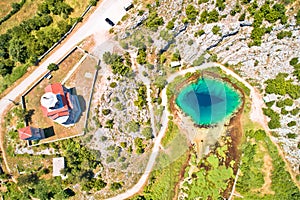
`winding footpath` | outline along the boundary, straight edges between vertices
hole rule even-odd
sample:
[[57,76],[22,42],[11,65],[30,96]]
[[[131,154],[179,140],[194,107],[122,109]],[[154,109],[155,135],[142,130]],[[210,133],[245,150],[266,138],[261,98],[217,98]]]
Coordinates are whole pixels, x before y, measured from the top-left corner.
[[[162,126],[154,141],[154,146],[148,162],[145,171],[137,183],[130,189],[125,192],[114,197],[107,199],[110,200],[115,200],[126,199],[132,196],[141,191],[143,187],[146,183],[155,163],[157,157],[161,146],[161,141],[167,129],[170,113],[167,108],[168,102],[166,91],[168,84],[172,82],[176,77],[185,75],[185,74],[190,72],[192,73],[202,69],[213,67],[219,67],[227,74],[232,76],[249,88],[251,92],[250,96],[252,100],[251,114],[254,116],[264,116],[262,112],[262,108],[263,102],[261,98],[257,93],[255,89],[246,81],[235,73],[227,68],[221,64],[212,62],[208,62],[210,63],[205,63],[199,66],[194,67],[179,71],[171,75],[167,79],[168,83],[162,91],[162,105],[165,108],[163,114],[161,124],[162,122]],[[150,83],[143,78],[142,80],[147,87],[147,99],[151,99],[149,95],[150,95]],[[260,122],[258,117],[257,121]],[[152,109],[152,105],[149,109]],[[154,111],[150,111],[151,114]],[[151,120],[152,124],[154,122]]]

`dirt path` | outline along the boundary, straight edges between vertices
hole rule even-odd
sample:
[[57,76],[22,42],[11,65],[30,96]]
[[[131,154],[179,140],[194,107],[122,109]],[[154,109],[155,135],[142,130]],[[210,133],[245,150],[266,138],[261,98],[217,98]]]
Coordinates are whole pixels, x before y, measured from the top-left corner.
[[[269,154],[265,154],[263,160],[264,162],[262,171],[264,174],[264,183],[262,187],[257,190],[260,191],[261,194],[275,194],[275,193],[271,188],[272,181],[271,177],[273,168],[272,161],[272,159]],[[259,147],[262,152],[266,152],[268,151],[264,148],[262,144],[259,144]]]

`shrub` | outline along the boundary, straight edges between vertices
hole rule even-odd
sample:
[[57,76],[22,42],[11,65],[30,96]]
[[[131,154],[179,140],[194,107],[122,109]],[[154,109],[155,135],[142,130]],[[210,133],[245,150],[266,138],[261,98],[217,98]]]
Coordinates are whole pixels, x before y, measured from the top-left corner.
[[285,37],[289,37],[289,39],[292,35],[292,32],[290,31],[282,31],[277,34],[277,39],[283,39]]
[[188,19],[193,22],[195,21],[197,16],[198,16],[199,12],[193,5],[189,4],[186,8],[186,14]]
[[103,115],[107,115],[111,113],[111,110],[109,109],[103,109],[102,112]]
[[298,136],[294,133],[289,133],[288,132],[287,137],[291,139],[294,139]]
[[57,64],[53,63],[52,63],[48,65],[47,69],[51,71],[56,71],[60,68],[59,67]]
[[203,35],[204,33],[205,35],[205,31],[204,30],[200,30],[196,32],[195,32],[194,36],[197,37],[199,37]]
[[296,121],[292,121],[288,123],[287,126],[290,127],[291,127],[296,125]]
[[111,84],[110,82],[110,87],[113,88],[114,88],[118,85],[117,84],[116,82],[112,82]]
[[291,59],[289,63],[291,64],[289,65],[295,66],[298,62],[298,57],[295,57]]
[[167,29],[172,30],[174,27],[174,23],[171,19],[171,21],[169,21],[166,27]]
[[215,25],[212,29],[213,34],[217,35],[218,33],[219,35],[220,30],[221,30],[219,26]]

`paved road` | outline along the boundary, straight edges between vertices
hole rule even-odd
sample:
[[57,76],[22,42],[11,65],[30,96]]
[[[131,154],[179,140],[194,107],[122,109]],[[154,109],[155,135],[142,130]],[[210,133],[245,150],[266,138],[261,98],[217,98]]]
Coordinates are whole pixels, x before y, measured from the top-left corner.
[[[18,97],[22,94],[40,77],[44,75],[47,71],[47,66],[51,63],[57,63],[63,56],[65,54],[71,50],[74,46],[87,37],[93,34],[100,35],[97,38],[97,43],[106,42],[105,33],[112,27],[106,23],[104,19],[107,17],[116,23],[126,14],[124,7],[128,1],[126,0],[104,0],[81,26],[76,32],[72,33],[62,45],[45,60],[39,65],[37,69],[24,80],[10,92],[0,100],[0,120],[2,120],[4,116],[4,112],[12,102],[8,99],[19,101]],[[6,157],[4,153],[3,158],[5,163],[9,172],[10,170],[8,166],[7,167]],[[1,142],[1,149],[3,149],[3,142]]]

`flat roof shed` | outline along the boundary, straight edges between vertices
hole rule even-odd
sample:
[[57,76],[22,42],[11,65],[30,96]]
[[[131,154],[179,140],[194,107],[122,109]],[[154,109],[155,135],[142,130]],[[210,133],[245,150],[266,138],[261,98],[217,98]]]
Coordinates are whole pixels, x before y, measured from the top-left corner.
[[64,176],[61,174],[61,170],[65,168],[65,162],[64,157],[56,157],[58,158],[53,158],[53,177],[58,176]]

